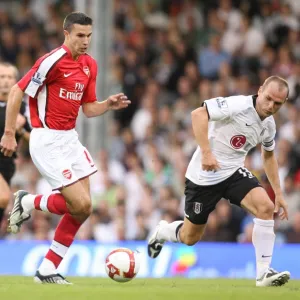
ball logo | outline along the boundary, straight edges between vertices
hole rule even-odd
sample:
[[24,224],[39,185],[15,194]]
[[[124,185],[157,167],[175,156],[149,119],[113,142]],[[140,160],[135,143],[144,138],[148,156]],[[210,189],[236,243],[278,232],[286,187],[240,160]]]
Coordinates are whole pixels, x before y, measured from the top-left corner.
[[64,169],[62,173],[65,178],[69,180],[71,179],[72,175],[71,171],[69,169],[65,169],[65,171]]
[[90,76],[90,70],[88,66],[84,66],[83,69],[83,70],[88,77]]
[[246,137],[243,135],[236,135],[232,137],[230,141],[231,146],[235,149],[239,149],[243,147],[245,145],[246,141]]

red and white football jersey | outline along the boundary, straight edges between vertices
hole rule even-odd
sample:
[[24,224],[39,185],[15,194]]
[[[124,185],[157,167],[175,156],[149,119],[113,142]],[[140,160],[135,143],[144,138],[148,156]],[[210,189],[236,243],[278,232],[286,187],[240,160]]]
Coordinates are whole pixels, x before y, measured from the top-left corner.
[[70,50],[64,45],[58,48],[38,59],[31,69],[18,83],[23,92],[29,96],[29,103],[31,122],[33,128],[47,128],[59,130],[69,130],[75,127],[79,109],[83,103],[96,101],[96,87],[97,65],[96,61],[89,54],[80,55],[77,60],[73,60]]
[[273,151],[275,146],[276,125],[273,116],[268,117],[262,121],[256,111],[255,106],[256,96],[234,96],[225,98],[220,97],[204,101],[209,115],[209,129],[208,136],[211,149],[213,153],[220,165],[220,169],[215,172],[211,171],[204,171],[202,168],[202,157],[200,147],[197,148],[189,164],[186,174],[187,178],[196,184],[201,185],[213,185],[223,181],[232,175],[238,169],[244,166],[245,158],[250,149],[254,147],[258,144],[262,144],[263,148],[268,151]]

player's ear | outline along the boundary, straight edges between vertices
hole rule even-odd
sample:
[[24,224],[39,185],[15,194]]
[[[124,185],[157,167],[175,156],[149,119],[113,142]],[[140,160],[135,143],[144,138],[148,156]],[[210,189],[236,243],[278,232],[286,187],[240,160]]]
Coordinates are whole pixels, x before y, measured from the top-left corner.
[[261,94],[263,90],[263,86],[260,86],[260,87],[258,91],[258,95],[260,95]]
[[66,30],[62,31],[64,32],[65,39],[67,39],[69,37],[70,33]]

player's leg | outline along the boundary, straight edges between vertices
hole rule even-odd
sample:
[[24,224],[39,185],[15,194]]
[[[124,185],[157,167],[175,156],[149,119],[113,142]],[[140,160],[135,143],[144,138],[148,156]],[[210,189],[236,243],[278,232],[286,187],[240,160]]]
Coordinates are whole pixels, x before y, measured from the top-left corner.
[[9,202],[12,197],[10,187],[10,182],[15,172],[15,164],[13,160],[9,158],[9,160],[2,162],[0,162],[0,225],[2,221],[5,213],[5,210]]
[[[91,159],[87,160],[87,150],[79,143],[77,135],[71,132],[66,135],[60,136],[60,134],[35,129],[30,139],[32,144],[30,150],[33,161],[40,172],[49,183],[53,189],[59,189],[61,193],[54,193],[50,195],[30,195],[23,191],[18,191],[15,201],[15,207],[19,208],[19,215],[21,216],[33,209],[41,210],[63,215],[61,220],[56,229],[53,241],[50,248],[36,274],[35,281],[41,283],[50,283],[69,284],[66,280],[55,271],[64,257],[82,223],[87,219],[91,212],[91,201],[89,193],[89,188],[88,177],[97,170],[94,164],[90,165]],[[10,217],[11,222],[20,227],[22,220],[19,223]],[[66,143],[70,147],[65,147]],[[64,149],[63,153],[60,149]]]
[[256,255],[257,277],[257,286],[276,285],[281,285],[287,282],[290,276],[289,272],[277,272],[270,268],[275,240],[273,214],[274,216],[274,205],[268,196],[266,192],[261,186],[256,177],[251,174],[247,169],[241,168],[233,175],[226,191],[225,198],[230,200],[231,203],[238,205],[244,208],[255,216],[252,239]]
[[69,212],[64,214],[56,229],[52,243],[49,250],[41,264],[36,275],[35,280],[37,282],[45,279],[45,276],[57,275],[56,270],[63,259],[72,243],[77,232],[81,226],[91,213],[91,200],[86,188],[88,179],[86,177],[84,185],[80,180],[72,185],[61,190],[62,195],[67,203],[67,207],[69,208]]
[[7,182],[4,178],[2,174],[0,173],[0,211],[0,225],[4,216],[5,210],[11,198],[11,193],[10,188]]
[[[82,187],[82,182],[81,178],[86,178],[97,170],[87,150],[81,144],[75,131],[70,131],[70,133],[59,133],[52,131],[41,129],[34,129],[31,134],[30,145],[30,151],[33,162],[39,171],[51,186],[53,190],[59,190],[64,192],[47,195],[33,195],[29,194],[25,191],[20,191],[15,194],[14,206],[9,221],[9,230],[14,233],[18,232],[22,223],[30,217],[30,213],[34,209],[45,211],[60,215],[69,213],[81,222],[86,219],[86,213],[89,209],[90,204],[89,193],[86,193]],[[64,149],[63,153],[60,149]],[[72,185],[70,189],[68,187]]]
[[[76,218],[75,216],[81,213],[77,211],[85,210],[84,208],[80,208],[84,203],[77,204],[78,201],[73,197],[71,191],[71,198],[69,194],[69,189],[65,188],[63,193],[53,193],[49,195],[35,195],[29,194],[24,191],[20,191],[16,193],[16,197],[21,198],[21,203],[24,211],[29,215],[34,209],[43,211],[48,212],[59,215],[63,215],[68,212]],[[89,177],[80,180],[80,182],[87,194],[90,195],[89,184]],[[77,186],[78,186],[81,191],[81,188],[80,184],[71,189],[75,189],[77,193]],[[67,198],[63,195],[65,193]],[[87,195],[83,198],[86,199]],[[69,197],[72,200],[68,200]],[[81,216],[77,216],[79,218]],[[85,218],[83,215],[83,219]]]
[[264,189],[260,187],[251,190],[244,198],[241,202],[241,206],[251,212],[257,218],[254,218],[254,224],[252,236],[252,241],[255,249],[257,272],[257,277],[256,286],[279,286],[285,284],[290,278],[290,274],[288,271],[278,272],[270,268],[275,240],[274,225],[273,214],[274,216],[274,205]]
[[185,195],[185,216],[184,221],[177,221],[169,223],[164,220],[160,221],[152,235],[150,237],[148,243],[148,255],[153,258],[157,257],[161,251],[165,241],[183,243],[190,246],[196,244],[202,238],[208,218],[209,214],[214,210],[216,205],[221,198],[222,188],[222,183],[214,186],[199,186],[188,180],[186,180]]
[[166,222],[168,221],[161,220],[157,226],[154,232],[149,239],[148,244],[148,255],[153,258],[156,258],[160,253],[162,249],[163,245],[166,241],[173,242],[177,243],[177,242],[185,244],[191,246],[195,244],[200,241],[203,234],[205,230],[206,224],[199,225],[191,223],[185,216],[184,221],[177,221],[170,223]]

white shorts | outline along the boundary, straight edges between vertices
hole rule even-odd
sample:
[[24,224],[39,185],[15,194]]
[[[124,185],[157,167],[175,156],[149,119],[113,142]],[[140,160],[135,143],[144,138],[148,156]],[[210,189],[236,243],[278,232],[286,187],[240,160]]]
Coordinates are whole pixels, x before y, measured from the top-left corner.
[[88,151],[80,142],[78,138],[78,135],[75,129],[66,131],[41,128],[35,128],[31,131],[30,140],[30,152],[32,160],[39,171],[51,186],[54,191],[72,184],[79,180],[89,176],[97,171],[97,169]]

